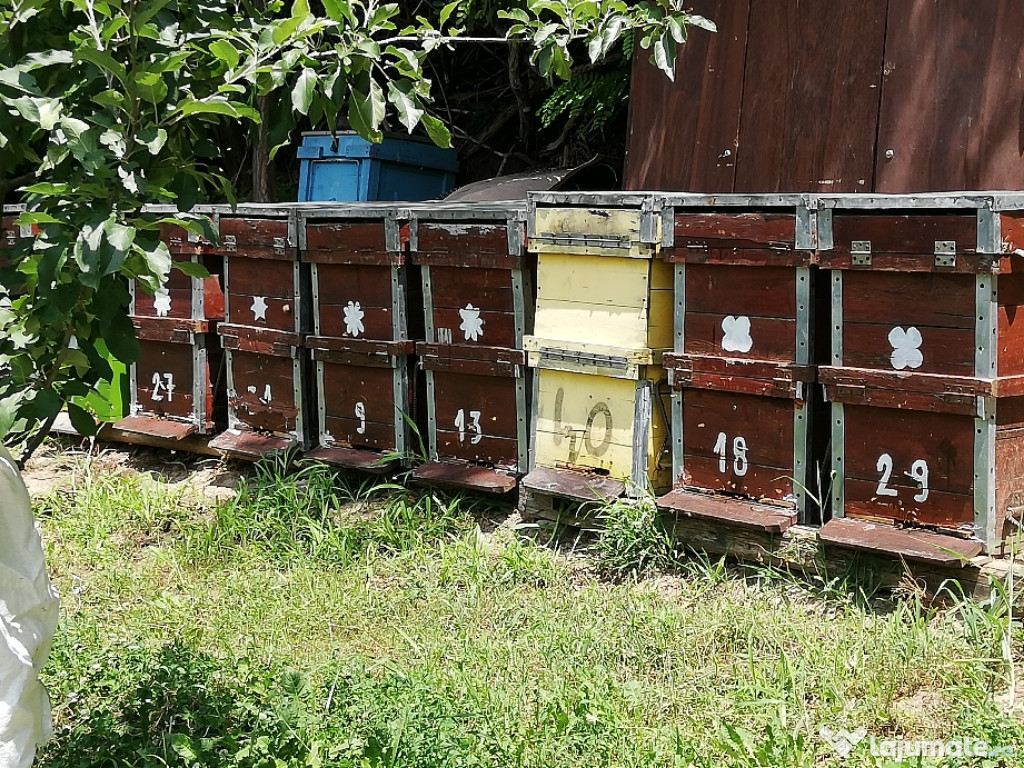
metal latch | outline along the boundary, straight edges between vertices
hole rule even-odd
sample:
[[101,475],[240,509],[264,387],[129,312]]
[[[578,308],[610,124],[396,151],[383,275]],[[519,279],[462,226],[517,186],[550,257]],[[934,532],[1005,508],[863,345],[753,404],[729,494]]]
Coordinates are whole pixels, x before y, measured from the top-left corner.
[[235,235],[226,235],[223,240],[223,246],[225,251],[233,253],[237,251],[237,240]]
[[935,241],[935,267],[955,267],[956,259],[956,241]]
[[570,233],[568,234],[543,234],[535,236],[533,240],[547,245],[604,248],[618,248],[623,249],[631,247],[629,239],[624,237],[599,237],[578,233]]
[[286,244],[285,238],[276,237],[273,241],[273,250],[275,255],[284,255]]
[[545,360],[569,362],[584,366],[619,369],[626,369],[629,364],[628,359],[624,357],[550,348],[545,348],[540,349],[540,357]]
[[851,262],[853,266],[870,266],[872,262],[872,250],[871,241],[863,240],[856,240],[851,242],[850,252],[851,254]]

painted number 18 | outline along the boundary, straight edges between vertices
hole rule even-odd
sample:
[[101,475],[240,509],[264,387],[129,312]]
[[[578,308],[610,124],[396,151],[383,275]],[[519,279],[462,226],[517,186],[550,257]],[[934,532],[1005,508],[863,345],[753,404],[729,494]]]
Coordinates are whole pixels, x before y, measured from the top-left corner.
[[[740,478],[747,474],[749,467],[747,456],[748,448],[745,438],[737,435],[732,442],[732,450],[733,458],[732,465],[734,474]],[[719,432],[714,448],[719,458],[719,470],[720,474],[726,474],[728,469],[728,460],[727,456],[728,440],[726,433]]]
[[[876,489],[877,495],[881,497],[897,497],[899,493],[898,489],[889,487],[894,467],[894,461],[890,454],[884,453],[879,456],[875,469],[882,474]],[[923,503],[929,498],[929,468],[927,462],[921,458],[913,462],[909,472],[903,473],[910,478],[920,486],[920,491],[912,497],[916,502]]]

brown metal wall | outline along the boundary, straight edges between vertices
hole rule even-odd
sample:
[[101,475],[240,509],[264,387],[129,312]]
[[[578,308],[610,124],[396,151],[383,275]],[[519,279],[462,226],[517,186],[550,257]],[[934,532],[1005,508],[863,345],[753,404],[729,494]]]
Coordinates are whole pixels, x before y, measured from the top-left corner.
[[717,35],[694,30],[679,59],[675,84],[648,63],[648,52],[638,49],[634,64],[625,188],[712,192],[907,192],[960,189],[1024,189],[1024,45],[1024,3],[1012,0],[702,0],[692,6],[719,24]]

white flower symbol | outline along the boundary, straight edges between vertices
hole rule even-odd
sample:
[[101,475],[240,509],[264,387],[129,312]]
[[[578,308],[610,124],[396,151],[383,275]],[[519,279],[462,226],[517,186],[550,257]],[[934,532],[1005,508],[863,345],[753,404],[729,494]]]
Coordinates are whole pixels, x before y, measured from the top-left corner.
[[154,309],[158,317],[167,317],[171,310],[172,301],[169,292],[166,288],[163,288],[154,295]]
[[266,322],[266,318],[268,307],[265,297],[254,297],[251,308],[251,311],[254,316],[254,321],[262,320],[262,321]]
[[459,329],[464,332],[466,340],[476,341],[483,336],[483,326],[485,321],[480,316],[481,310],[468,303],[465,309],[460,309],[459,312],[462,322]]
[[902,370],[906,368],[917,369],[923,364],[923,355],[920,349],[923,341],[920,331],[915,327],[910,327],[905,330],[901,327],[894,327],[888,335],[888,339],[894,350],[889,357],[894,370]]
[[353,337],[357,336],[365,330],[362,320],[366,314],[362,310],[359,302],[355,302],[349,301],[347,305],[344,309],[344,320],[346,327],[346,332]]
[[724,335],[722,342],[722,349],[726,351],[733,351],[743,353],[749,352],[754,344],[749,330],[751,326],[749,316],[728,316],[723,319],[722,324]]

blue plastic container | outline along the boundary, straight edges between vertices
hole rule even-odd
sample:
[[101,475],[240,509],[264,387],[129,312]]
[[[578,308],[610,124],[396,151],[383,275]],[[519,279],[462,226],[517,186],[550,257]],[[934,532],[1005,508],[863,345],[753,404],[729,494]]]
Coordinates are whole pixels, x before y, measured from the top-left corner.
[[379,144],[372,143],[353,133],[341,133],[334,137],[325,132],[304,133],[298,156],[300,160],[299,201],[416,201],[445,197],[454,186],[458,163],[455,149],[444,149],[420,141],[386,138]]

